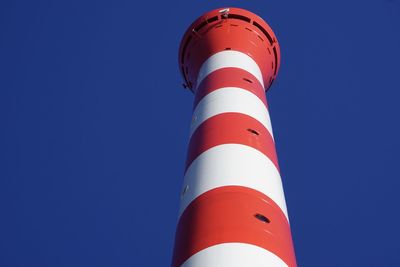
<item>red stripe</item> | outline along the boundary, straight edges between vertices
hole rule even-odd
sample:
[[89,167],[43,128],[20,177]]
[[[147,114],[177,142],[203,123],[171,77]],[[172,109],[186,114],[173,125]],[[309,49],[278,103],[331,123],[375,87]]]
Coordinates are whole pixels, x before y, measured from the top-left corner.
[[190,139],[185,171],[195,159],[203,152],[215,146],[223,144],[240,144],[252,147],[264,154],[272,161],[279,171],[279,169],[275,147],[273,139],[268,130],[257,120],[247,115],[239,113],[233,113],[229,112],[216,115],[208,119],[199,126],[192,135]]
[[[291,236],[290,227],[284,214],[281,210],[270,198],[259,192],[245,187],[235,186],[227,186],[214,189],[207,192],[198,197],[186,208],[179,221],[177,229],[174,252],[172,267],[178,267],[194,254],[208,247],[219,244],[233,242],[245,243],[255,245],[263,248],[275,254],[291,267],[296,266],[293,246]],[[270,222],[268,223],[256,218],[256,214],[265,216]]]
[[213,72],[206,76],[200,84],[195,92],[194,109],[201,100],[208,94],[212,92],[221,88],[228,87],[237,87],[243,89],[252,93],[256,95],[265,105],[268,109],[264,88],[260,83],[255,76],[244,70],[239,68],[233,68],[225,68],[219,69]]

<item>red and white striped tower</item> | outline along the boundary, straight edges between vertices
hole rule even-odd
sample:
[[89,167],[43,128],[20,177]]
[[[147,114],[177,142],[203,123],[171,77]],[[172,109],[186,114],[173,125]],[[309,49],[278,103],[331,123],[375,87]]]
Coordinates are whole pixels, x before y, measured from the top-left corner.
[[296,262],[271,125],[265,93],[275,79],[279,67],[280,51],[278,43],[272,30],[260,17],[246,10],[235,8],[229,8],[206,13],[195,21],[186,32],[182,40],[179,55],[179,62],[186,86],[195,94],[194,106],[181,200],[172,267],[265,267],[296,266]]

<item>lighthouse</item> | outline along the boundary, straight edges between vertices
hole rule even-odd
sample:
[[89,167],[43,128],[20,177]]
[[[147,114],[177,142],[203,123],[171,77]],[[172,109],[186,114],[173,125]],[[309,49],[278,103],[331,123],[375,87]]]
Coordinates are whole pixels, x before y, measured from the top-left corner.
[[269,25],[262,19],[249,11],[237,8],[224,8],[211,11],[198,18],[187,30],[182,39],[179,52],[179,64],[185,87],[194,93],[194,101],[190,129],[188,150],[186,160],[172,263],[171,267],[267,267],[296,266],[296,262],[286,204],[276,152],[275,144],[265,92],[270,88],[276,77],[280,63],[280,48],[276,37]]

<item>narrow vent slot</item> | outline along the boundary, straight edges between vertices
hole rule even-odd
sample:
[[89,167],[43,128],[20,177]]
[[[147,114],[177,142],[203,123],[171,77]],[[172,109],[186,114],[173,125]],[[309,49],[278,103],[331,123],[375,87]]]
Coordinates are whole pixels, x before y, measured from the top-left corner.
[[245,16],[237,14],[228,14],[227,17],[229,18],[241,20],[245,21],[250,23],[251,19]]
[[218,20],[218,16],[214,16],[214,17],[208,19],[207,22],[210,23],[211,23]]
[[202,22],[194,28],[194,31],[198,32],[199,30],[205,26],[208,22],[206,20]]
[[202,22],[194,28],[194,31],[198,32],[205,26],[210,23],[218,20],[218,16],[213,16],[215,17],[212,17]]
[[253,21],[253,25],[255,26],[262,31],[265,36],[266,36],[272,46],[273,41],[272,38],[266,30],[259,24],[255,21]]
[[276,75],[277,71],[278,61],[276,47],[273,47],[273,51],[275,60],[275,66],[274,75]]

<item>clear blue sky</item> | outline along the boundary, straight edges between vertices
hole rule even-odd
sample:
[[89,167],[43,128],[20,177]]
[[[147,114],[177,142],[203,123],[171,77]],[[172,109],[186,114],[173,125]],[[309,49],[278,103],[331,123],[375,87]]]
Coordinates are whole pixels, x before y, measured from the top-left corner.
[[0,267],[38,266],[42,267],[67,266],[170,266],[193,96],[181,87],[182,80],[178,71],[177,54],[180,39],[186,28],[196,17],[213,8],[233,6],[246,8],[260,15],[272,26],[281,44],[282,64],[278,78],[268,95],[275,136],[299,266],[312,267],[363,266],[400,266],[400,193],[399,155],[400,147],[400,0],[274,1],[102,1],[0,1]]

